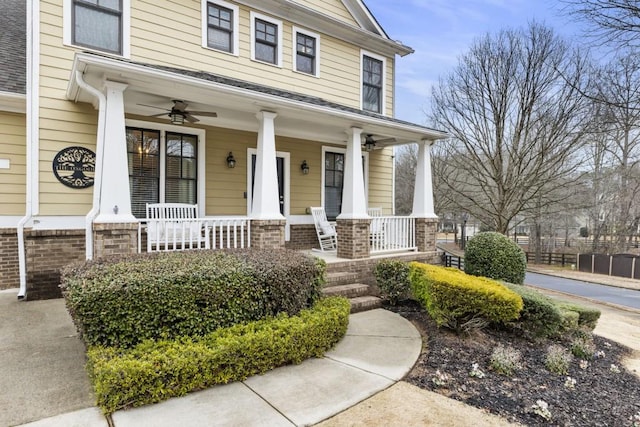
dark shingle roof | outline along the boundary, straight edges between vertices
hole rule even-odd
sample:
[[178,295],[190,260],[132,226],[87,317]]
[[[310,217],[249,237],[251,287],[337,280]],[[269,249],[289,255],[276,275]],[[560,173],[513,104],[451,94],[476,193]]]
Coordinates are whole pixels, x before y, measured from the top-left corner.
[[308,104],[326,107],[386,121],[421,128],[427,131],[431,131],[442,132],[437,130],[413,123],[355,108],[346,106],[317,97],[288,91],[227,77],[201,71],[188,70],[172,67],[129,61],[126,61],[134,64],[178,74],[230,86],[270,95],[282,98],[289,99]]
[[26,95],[26,0],[2,0],[2,4],[0,14],[0,91],[17,93]]

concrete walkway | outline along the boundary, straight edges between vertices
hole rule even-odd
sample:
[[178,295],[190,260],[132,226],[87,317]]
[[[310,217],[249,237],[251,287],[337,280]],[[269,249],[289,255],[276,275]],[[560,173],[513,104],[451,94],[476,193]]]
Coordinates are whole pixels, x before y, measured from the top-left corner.
[[[396,383],[412,368],[422,349],[422,339],[412,324],[397,314],[380,309],[351,315],[347,336],[322,359],[310,359],[299,365],[286,366],[243,381],[215,387],[156,404],[117,412],[111,416],[111,425],[116,427],[139,426],[274,426],[310,425],[326,419],[351,407]],[[14,293],[3,291],[0,295],[1,328],[0,333],[3,355],[0,373],[0,385],[3,390],[0,404],[0,425],[87,427],[109,427],[109,422],[93,404],[93,398],[84,369],[84,352],[61,300],[34,302],[16,302]],[[4,316],[7,306],[12,310],[9,316]]]

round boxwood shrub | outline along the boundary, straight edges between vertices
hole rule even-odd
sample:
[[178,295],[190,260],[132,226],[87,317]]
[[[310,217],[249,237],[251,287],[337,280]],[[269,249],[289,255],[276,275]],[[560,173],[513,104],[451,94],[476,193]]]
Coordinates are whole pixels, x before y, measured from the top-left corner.
[[523,284],[526,268],[526,260],[525,255],[521,248],[507,237],[502,234],[495,232],[484,232],[476,235],[467,243],[465,253],[465,272],[471,275],[482,276],[517,284]]

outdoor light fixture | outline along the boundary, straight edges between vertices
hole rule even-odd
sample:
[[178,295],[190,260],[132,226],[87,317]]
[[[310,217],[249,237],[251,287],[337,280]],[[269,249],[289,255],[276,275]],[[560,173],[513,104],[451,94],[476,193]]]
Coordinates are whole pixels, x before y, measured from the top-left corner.
[[303,160],[301,167],[302,173],[306,175],[309,174],[309,167],[306,161],[307,160]]
[[170,120],[172,124],[177,125],[183,125],[184,123],[185,118],[184,114],[178,111],[171,111],[169,114]]
[[370,134],[366,136],[364,145],[365,151],[369,152],[372,151],[376,144],[375,145],[375,141],[373,138],[371,134]]
[[226,159],[228,167],[229,168],[235,168],[236,162],[236,161],[231,151],[229,154]]

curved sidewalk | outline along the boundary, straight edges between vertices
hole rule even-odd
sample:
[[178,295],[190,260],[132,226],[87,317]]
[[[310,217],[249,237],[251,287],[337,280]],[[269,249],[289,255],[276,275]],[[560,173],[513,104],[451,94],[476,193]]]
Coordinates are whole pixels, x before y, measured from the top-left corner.
[[[351,315],[347,334],[333,350],[320,359],[310,359],[300,364],[278,368],[263,375],[251,377],[245,381],[215,387],[156,404],[117,412],[112,415],[112,425],[116,427],[140,426],[226,426],[231,425],[254,426],[287,426],[315,424],[352,406],[393,385],[411,370],[421,351],[422,341],[419,333],[411,323],[397,314],[381,309]],[[97,408],[89,408],[26,424],[30,426],[67,426],[108,427],[107,421]]]

